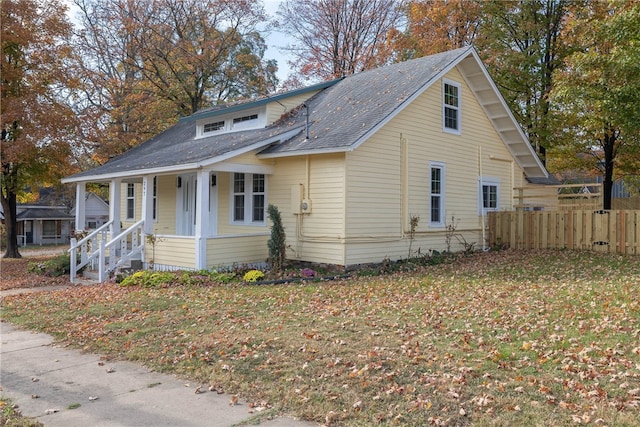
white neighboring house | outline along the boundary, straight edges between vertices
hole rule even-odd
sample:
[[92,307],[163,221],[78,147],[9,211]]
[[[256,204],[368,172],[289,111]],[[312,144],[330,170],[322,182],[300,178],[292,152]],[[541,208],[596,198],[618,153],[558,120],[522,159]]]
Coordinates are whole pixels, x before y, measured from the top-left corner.
[[[68,244],[75,227],[76,208],[69,210],[68,206],[61,204],[50,205],[45,203],[19,204],[16,209],[16,218],[18,234],[18,246],[57,244]],[[109,215],[109,204],[95,194],[87,192],[85,198],[85,221],[83,229],[88,230],[96,229],[108,221]],[[40,194],[43,200],[51,200],[51,192],[48,188]],[[0,216],[4,221],[4,216],[0,205]]]
[[[94,193],[87,192],[85,196],[85,219],[84,230],[94,230],[106,223],[109,219],[109,204]],[[76,214],[76,208],[74,207],[70,212],[75,218]]]

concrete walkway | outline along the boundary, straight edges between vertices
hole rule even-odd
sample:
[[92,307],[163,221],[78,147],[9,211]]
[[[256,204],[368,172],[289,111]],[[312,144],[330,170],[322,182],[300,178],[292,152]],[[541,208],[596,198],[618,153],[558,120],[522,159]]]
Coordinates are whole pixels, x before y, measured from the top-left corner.
[[126,362],[102,362],[99,356],[54,346],[52,336],[23,330],[1,321],[0,380],[3,396],[10,398],[19,408],[25,416],[33,417],[46,426],[76,427],[163,426],[190,427],[200,426],[221,427],[258,424],[268,427],[309,427],[318,425],[283,417],[267,420],[264,416],[265,412],[252,411],[246,402],[240,401],[231,406],[232,397],[203,389],[204,393],[196,393],[197,383],[188,384],[172,376],[151,372],[137,364]]

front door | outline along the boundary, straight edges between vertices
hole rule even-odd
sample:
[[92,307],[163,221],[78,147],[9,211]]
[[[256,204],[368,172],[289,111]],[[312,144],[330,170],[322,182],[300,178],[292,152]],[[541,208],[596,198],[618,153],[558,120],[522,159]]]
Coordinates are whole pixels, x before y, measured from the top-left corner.
[[24,222],[25,231],[25,245],[33,244],[33,221],[29,220]]
[[176,215],[176,235],[193,236],[195,232],[196,208],[196,174],[185,174],[177,177],[177,182],[176,205],[177,210]]

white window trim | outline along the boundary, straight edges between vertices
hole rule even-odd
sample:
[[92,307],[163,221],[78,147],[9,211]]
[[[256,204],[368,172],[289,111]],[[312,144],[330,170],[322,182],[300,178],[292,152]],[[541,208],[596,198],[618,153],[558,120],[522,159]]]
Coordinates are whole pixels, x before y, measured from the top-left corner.
[[[134,183],[126,183],[125,192],[125,220],[131,220],[135,219],[136,205],[136,189]],[[129,218],[129,202],[131,199],[133,206],[132,212],[133,210],[133,216]],[[133,190],[133,195],[129,197],[129,191],[130,185]]]
[[[444,132],[457,135],[461,135],[462,119],[462,88],[461,84],[452,80],[446,79],[442,79],[442,127]],[[453,129],[446,126],[445,107],[453,108],[445,103],[445,89],[446,85],[457,87],[458,91],[458,106],[456,107],[457,113],[457,121],[458,127],[457,129]]]
[[254,174],[238,172],[243,174],[245,178],[244,199],[244,220],[240,221],[234,220],[235,202],[235,195],[240,193],[235,193],[234,190],[235,172],[230,174],[230,186],[229,219],[231,225],[264,226],[266,225],[266,211],[268,196],[267,198],[268,179],[266,174],[256,174],[264,176],[264,192],[255,194],[264,194],[264,208],[263,221],[253,221],[253,178]]
[[[428,210],[429,226],[432,228],[444,228],[446,220],[445,204],[446,198],[446,168],[445,163],[432,161],[433,162],[429,162],[428,177]],[[431,202],[433,194],[432,193],[432,169],[437,168],[441,170],[441,191],[439,195],[440,199],[440,221],[431,221],[431,209],[432,207]]]
[[[498,211],[500,210],[500,178],[483,176],[478,178],[478,215],[482,216],[487,214],[487,212]],[[496,186],[496,208],[484,208],[483,192],[482,189],[483,186]]]
[[[259,109],[261,108],[234,112],[236,113],[222,115],[196,121],[196,139],[208,137],[237,131],[262,128],[266,126],[266,108]],[[216,131],[204,132],[205,125],[219,122],[224,122],[224,126],[220,129]],[[242,121],[243,122],[234,123],[234,119],[239,119],[247,116],[257,115],[257,119]]]

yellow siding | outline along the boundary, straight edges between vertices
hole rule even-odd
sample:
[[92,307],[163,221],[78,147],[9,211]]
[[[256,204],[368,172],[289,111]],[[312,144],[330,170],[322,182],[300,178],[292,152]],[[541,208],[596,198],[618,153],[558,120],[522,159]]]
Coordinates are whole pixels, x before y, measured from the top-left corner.
[[268,255],[268,249],[267,242],[269,238],[269,234],[265,233],[260,235],[255,235],[209,239],[207,241],[207,264],[208,268],[212,268],[237,264],[258,264],[266,262]]
[[274,102],[267,104],[267,126],[275,122],[284,114],[289,112],[303,103],[317,93],[319,91],[314,91],[303,94],[280,100],[278,102]]
[[[343,206],[345,190],[344,154],[314,155],[315,156],[277,159],[275,164],[276,170],[275,174],[269,177],[269,203],[277,206],[280,212],[287,237],[287,258],[294,259],[344,265],[344,250],[343,243],[345,223]],[[292,209],[292,187],[302,188],[304,198],[311,200],[311,214],[295,215]]]
[[127,185],[129,184],[123,182],[121,185],[121,215],[122,229],[125,229],[132,225],[140,219],[141,219],[142,203],[142,183],[134,183],[135,199],[134,205],[135,207],[135,219],[131,220],[126,220],[127,208]]
[[191,269],[195,269],[195,239],[192,237],[181,237],[175,236],[167,237],[159,236],[156,240],[155,246],[147,242],[145,246],[145,260],[151,261],[161,270],[163,267]]
[[[511,156],[458,71],[454,69],[445,77],[461,84],[461,135],[445,133],[442,129],[442,83],[438,81],[361,146],[347,156],[347,224],[348,236],[347,265],[379,261],[384,257],[396,259],[408,256],[407,222],[410,215],[421,217],[412,249],[424,251],[446,249],[444,229],[429,225],[429,162],[445,163],[445,216],[447,224],[455,223],[455,227],[469,243],[476,242],[476,247],[482,247],[482,219],[478,211],[478,187],[481,167],[483,177],[499,178],[500,184],[500,209],[510,209],[513,202],[512,187],[521,180],[522,172],[517,165],[510,163]],[[406,139],[408,166],[408,186],[404,191],[400,165],[402,161],[401,136]],[[408,206],[401,219],[403,190],[408,196]],[[454,237],[451,250],[462,250],[462,245]]]
[[158,205],[157,220],[153,226],[153,230],[154,234],[167,234],[172,235],[176,233],[176,175],[164,175],[162,176],[158,176],[157,184],[158,194]]

